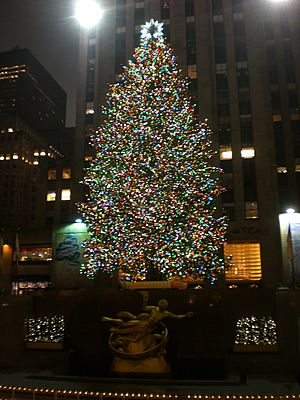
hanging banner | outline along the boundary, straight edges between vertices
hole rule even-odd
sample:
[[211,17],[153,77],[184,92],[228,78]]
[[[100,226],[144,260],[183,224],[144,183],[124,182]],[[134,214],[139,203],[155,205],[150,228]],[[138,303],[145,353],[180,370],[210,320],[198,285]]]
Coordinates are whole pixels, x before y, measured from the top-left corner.
[[76,288],[80,287],[84,280],[80,273],[80,267],[83,262],[83,252],[82,243],[88,236],[88,234],[85,225],[81,223],[74,223],[57,230],[54,235],[54,251],[53,260],[54,264],[53,273],[53,282],[56,287],[63,288]]

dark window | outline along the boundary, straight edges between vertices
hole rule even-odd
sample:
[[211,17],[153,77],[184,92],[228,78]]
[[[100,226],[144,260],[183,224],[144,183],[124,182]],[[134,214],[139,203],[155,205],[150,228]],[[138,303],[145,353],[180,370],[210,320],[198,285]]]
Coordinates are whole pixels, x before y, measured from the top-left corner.
[[94,63],[88,63],[87,70],[87,81],[90,82],[94,82],[95,80],[95,67]]
[[249,87],[249,78],[248,69],[244,68],[242,69],[238,69],[237,72],[237,80],[239,88],[245,87]]
[[214,15],[219,15],[223,14],[223,0],[212,0],[212,10]]
[[251,105],[250,101],[246,101],[248,102],[241,102],[239,103],[239,107],[240,115],[247,115],[251,114]]
[[231,129],[229,125],[224,125],[226,126],[219,126],[218,133],[219,131],[219,143],[223,145],[227,145],[231,144],[232,140],[231,133]]
[[164,24],[163,29],[164,35],[167,41],[170,42],[170,28],[169,24]]
[[85,125],[92,125],[94,121],[94,116],[91,114],[87,114],[85,118]]
[[274,131],[275,147],[276,157],[276,161],[277,165],[285,165],[285,149],[284,140],[283,127],[282,122],[275,122],[273,125]]
[[253,159],[243,159],[244,185],[244,192],[245,202],[252,202],[257,200],[256,178],[255,164],[255,160]]
[[225,173],[232,173],[233,169],[233,165],[232,160],[221,160],[220,162],[220,166],[224,172]]
[[229,104],[229,97],[228,90],[220,90],[217,92],[218,110],[218,115],[219,117],[223,116],[227,116],[230,115]]
[[245,36],[245,25],[243,20],[238,20],[234,22],[234,35],[237,36]]
[[96,55],[96,49],[95,44],[89,44],[88,47],[88,59],[95,59]]
[[272,39],[274,34],[273,29],[273,25],[272,20],[271,18],[264,20],[264,27],[265,35],[266,39]]
[[145,11],[144,7],[139,7],[134,9],[134,15],[135,25],[141,25],[145,23]]
[[291,127],[293,136],[294,148],[294,155],[296,158],[300,158],[300,121],[291,121]]
[[289,204],[290,200],[289,190],[288,183],[288,174],[277,174],[278,184],[278,188],[279,204],[280,210],[285,210]]
[[190,80],[190,84],[189,89],[193,91],[197,90],[198,86],[198,80],[197,78],[195,79]]
[[278,73],[276,64],[270,64],[269,67],[269,78],[270,84],[274,84],[278,83]]
[[253,131],[252,122],[250,121],[244,121],[246,122],[241,122],[240,128],[241,134],[241,138],[242,146],[249,146],[253,145]]
[[227,63],[226,44],[224,39],[219,39],[215,41],[215,61],[217,64],[222,63]]
[[278,92],[274,92],[272,93],[271,94],[271,99],[272,111],[276,111],[275,114],[280,114],[281,106],[281,100],[280,93]]
[[247,59],[247,49],[246,40],[243,38],[240,37],[235,39],[235,46],[236,60],[237,62],[242,61],[246,61]]
[[116,40],[115,59],[115,72],[116,74],[120,74],[123,70],[122,66],[124,65],[126,61],[125,54],[126,42],[125,37],[126,39],[125,33],[118,33],[116,36]]
[[234,190],[232,188],[228,188],[227,190],[226,188],[226,191],[222,193],[222,202],[223,204],[230,203],[234,203]]
[[229,108],[229,104],[218,104],[218,116],[220,117],[225,116],[229,116],[230,114]]
[[186,31],[187,51],[187,64],[190,65],[196,64],[196,51],[195,32],[195,24],[193,23],[187,23],[186,26]]
[[289,18],[287,14],[287,13],[282,10],[281,9],[280,17],[281,27],[282,37],[286,38],[290,38],[291,35],[290,32]]
[[235,208],[234,203],[230,203],[232,204],[223,204],[223,208],[225,213],[229,219],[230,220],[232,221],[235,220]]
[[170,8],[169,1],[167,0],[161,0],[161,18],[162,20],[166,20],[170,19]]
[[268,63],[271,64],[276,64],[277,60],[276,51],[274,46],[273,45],[271,46],[267,46],[266,50],[267,54]]
[[233,13],[241,13],[243,10],[242,0],[232,0],[232,9]]
[[94,91],[92,91],[88,90],[86,94],[86,100],[87,102],[91,102],[94,101]]
[[224,39],[225,35],[224,23],[222,22],[216,22],[218,23],[214,23],[213,27],[214,33],[214,38],[217,39]]
[[294,59],[293,52],[291,48],[289,43],[285,43],[284,48],[285,67],[286,73],[286,78],[289,83],[295,82],[295,74]]
[[223,89],[228,89],[228,81],[227,74],[223,73],[225,74],[216,74],[216,82],[217,88],[218,90]]
[[126,0],[117,0],[116,5],[116,26],[125,26],[126,24]]
[[140,45],[140,40],[141,36],[140,32],[136,32],[134,38],[134,46],[136,47]]
[[295,69],[294,64],[290,63],[291,64],[286,64],[286,78],[288,83],[294,83],[296,79],[295,76]]
[[195,12],[194,11],[194,0],[185,0],[185,12],[186,16],[194,16]]

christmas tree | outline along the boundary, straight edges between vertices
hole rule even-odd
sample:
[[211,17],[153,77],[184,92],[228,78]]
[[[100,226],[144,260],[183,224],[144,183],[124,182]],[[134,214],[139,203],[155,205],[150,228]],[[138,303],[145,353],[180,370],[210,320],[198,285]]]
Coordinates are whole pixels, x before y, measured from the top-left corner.
[[120,270],[126,279],[144,279],[150,270],[157,270],[164,278],[193,276],[211,281],[224,274],[225,264],[222,253],[227,225],[225,217],[218,214],[215,203],[217,197],[223,190],[219,183],[220,169],[209,164],[214,153],[211,148],[211,132],[205,121],[200,123],[188,93],[188,80],[182,77],[171,48],[165,41],[162,31],[162,24],[152,20],[142,27],[141,43],[121,75],[120,82],[110,86],[107,98],[107,105],[103,110],[104,122],[91,138],[97,155],[86,172],[84,182],[90,190],[85,203],[80,204],[80,210],[91,237],[84,243],[85,262],[81,271],[92,278],[99,269],[112,274]]

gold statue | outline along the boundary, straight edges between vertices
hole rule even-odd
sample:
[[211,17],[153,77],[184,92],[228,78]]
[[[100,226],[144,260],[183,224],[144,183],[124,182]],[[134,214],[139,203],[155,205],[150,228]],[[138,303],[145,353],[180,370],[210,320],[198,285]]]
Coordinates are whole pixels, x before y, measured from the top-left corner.
[[[177,315],[167,310],[168,308],[168,301],[164,299],[160,299],[157,306],[147,306],[149,296],[147,292],[142,292],[143,300],[143,313],[136,315],[126,311],[122,311],[117,314],[117,318],[103,317],[102,322],[111,322],[117,325],[112,327],[109,341],[109,345],[116,357],[114,364],[114,368],[115,372],[135,372],[131,370],[133,369],[138,372],[167,372],[168,368],[163,357],[168,338],[168,329],[162,321],[166,318],[171,318],[180,319],[193,316],[193,311],[182,315]],[[140,360],[138,364],[136,360]]]

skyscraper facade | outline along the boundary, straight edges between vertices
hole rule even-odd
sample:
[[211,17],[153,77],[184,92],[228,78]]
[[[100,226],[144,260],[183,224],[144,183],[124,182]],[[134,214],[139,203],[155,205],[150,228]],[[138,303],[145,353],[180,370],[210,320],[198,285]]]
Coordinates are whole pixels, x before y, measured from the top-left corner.
[[8,288],[11,281],[17,283],[25,279],[34,282],[50,281],[52,249],[52,231],[54,224],[69,222],[73,213],[70,188],[71,174],[71,158],[74,135],[74,128],[65,128],[66,93],[33,55],[28,49],[16,49],[0,53],[0,248],[0,288]]
[[228,244],[224,247],[225,254],[233,256],[234,268],[226,275],[229,281],[272,284],[277,284],[288,278],[284,270],[280,237],[279,215],[289,207],[300,208],[300,130],[299,95],[300,73],[300,28],[298,23],[300,16],[300,3],[293,0],[280,1],[264,0],[123,0],[107,1],[102,0],[101,4],[106,13],[96,29],[81,32],[75,156],[77,168],[75,181],[80,180],[83,165],[93,157],[89,143],[89,135],[101,121],[101,105],[105,103],[108,82],[117,82],[123,66],[131,58],[135,46],[139,44],[141,25],[152,18],[164,22],[165,36],[175,51],[179,65],[190,80],[190,94],[196,99],[197,109],[201,118],[207,118],[214,133],[214,146],[217,151],[219,162],[224,171],[223,180],[226,190],[221,199],[222,209],[229,216]]

